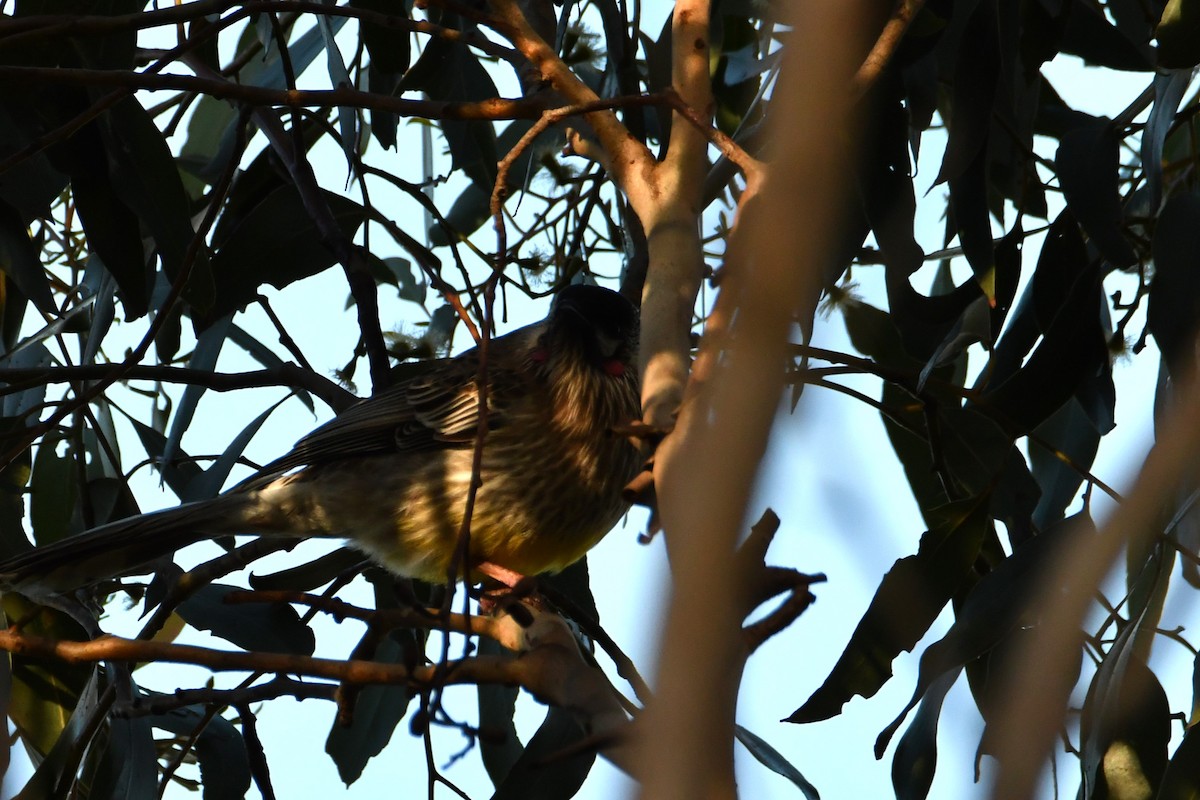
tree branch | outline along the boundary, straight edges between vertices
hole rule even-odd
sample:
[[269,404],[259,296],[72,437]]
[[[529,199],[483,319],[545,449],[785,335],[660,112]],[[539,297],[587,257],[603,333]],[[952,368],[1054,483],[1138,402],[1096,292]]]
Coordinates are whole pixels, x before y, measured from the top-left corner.
[[[857,66],[865,2],[792,4],[787,21],[791,32],[771,119],[780,147],[763,190],[743,210],[726,258],[726,274],[675,429],[656,453],[655,475],[675,580],[663,641],[658,694],[644,714],[643,797],[727,797],[731,789],[731,734],[743,638],[736,599],[746,592],[732,564],[739,532],[783,387],[789,334],[796,321],[812,320],[820,287],[820,270],[833,244],[831,232],[836,229],[852,124],[848,86]],[[697,660],[694,645],[699,639],[718,645]]]
[[169,90],[195,92],[252,106],[303,108],[331,108],[340,106],[390,112],[407,117],[419,117],[428,119],[485,120],[537,119],[545,105],[537,100],[495,98],[476,102],[427,101],[398,98],[343,86],[327,90],[279,90],[256,86],[237,84],[221,78],[173,74],[154,74],[133,71],[15,66],[0,66],[0,81],[121,87],[151,91]]
[[335,411],[341,411],[360,399],[332,381],[310,370],[286,363],[278,367],[237,373],[220,373],[191,368],[157,365],[136,365],[126,368],[119,364],[100,364],[61,366],[49,368],[0,368],[0,395],[22,391],[30,386],[105,379],[115,370],[121,370],[120,381],[144,380],[202,386],[219,392],[225,392],[251,388],[280,387],[304,390],[315,395]]

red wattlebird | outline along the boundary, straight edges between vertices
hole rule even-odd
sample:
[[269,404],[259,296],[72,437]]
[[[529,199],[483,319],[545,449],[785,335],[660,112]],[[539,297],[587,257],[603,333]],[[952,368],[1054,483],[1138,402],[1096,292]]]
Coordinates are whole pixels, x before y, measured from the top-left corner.
[[[299,441],[293,450],[232,490],[216,498],[111,523],[0,563],[0,586],[39,592],[60,591],[129,573],[187,544],[227,533],[342,537],[395,573],[432,582],[445,582],[458,546],[470,482],[479,418],[479,353],[475,350],[431,364],[428,370],[354,406]],[[487,367],[487,424],[478,489],[471,519],[467,571],[487,573],[494,567],[526,575],[560,570],[583,556],[614,525],[627,508],[621,490],[639,469],[639,451],[629,439],[611,434],[613,426],[637,419],[640,407],[635,364],[639,329],[637,309],[619,294],[599,287],[578,285],[561,289],[547,318],[489,342]]]

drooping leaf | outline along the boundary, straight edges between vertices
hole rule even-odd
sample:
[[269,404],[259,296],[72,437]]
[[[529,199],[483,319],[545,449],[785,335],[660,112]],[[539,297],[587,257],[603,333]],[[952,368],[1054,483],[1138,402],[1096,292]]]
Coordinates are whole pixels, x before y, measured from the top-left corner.
[[955,591],[961,586],[977,556],[989,525],[988,497],[984,495],[948,504],[938,511],[939,523],[922,536],[917,554],[898,560],[884,577],[864,616],[857,626],[848,645],[821,687],[785,721],[800,723],[827,719],[840,713],[842,706],[854,696],[872,697],[891,676],[891,663],[900,652],[911,650],[932,624]]
[[[367,87],[369,92],[390,95],[397,90],[401,77],[411,63],[411,35],[407,28],[383,26],[371,21],[361,21],[360,26],[362,40],[370,57],[367,75]],[[372,109],[370,113],[371,133],[385,149],[395,148],[398,119],[394,113]],[[388,0],[350,0],[349,6],[393,15],[399,11],[395,3]],[[411,13],[411,2],[405,2],[404,7],[405,16]]]
[[1158,66],[1168,69],[1188,69],[1200,63],[1200,3],[1195,0],[1168,0],[1164,8],[1155,32],[1158,43]]
[[[333,87],[356,88],[351,78],[336,42],[336,34],[329,15],[317,15],[317,27],[321,32],[325,47],[328,77]],[[346,156],[348,165],[353,169],[358,143],[358,119],[355,109],[345,106],[338,106],[339,132],[343,151]]]
[[492,800],[567,800],[575,796],[591,769],[596,757],[594,749],[585,748],[569,755],[563,755],[564,751],[585,739],[585,733],[573,715],[565,709],[550,706],[541,725],[530,739],[520,756],[511,766],[503,782],[492,796]]
[[266,409],[246,426],[229,444],[225,451],[205,470],[189,482],[181,498],[185,502],[204,500],[217,496],[233,468],[241,457],[246,447],[267,419],[288,397],[284,397]]
[[1162,352],[1168,369],[1174,374],[1182,364],[1189,363],[1200,306],[1200,272],[1194,258],[1200,247],[1200,193],[1186,192],[1171,197],[1161,212],[1155,229],[1152,248],[1155,270],[1149,290],[1147,324]]
[[[31,449],[25,445],[14,460],[0,469],[0,555],[7,558],[28,550],[31,546],[25,527],[25,495],[31,472]],[[25,436],[25,425],[23,420],[2,416],[0,420],[0,446],[6,451],[15,445],[19,437]]]
[[[106,748],[96,756],[99,762],[88,798],[100,800],[154,800],[158,795],[158,767],[151,722],[145,717],[122,718],[114,715],[108,719]],[[115,668],[109,667],[110,676]]]
[[[325,750],[337,766],[339,777],[347,786],[354,783],[361,775],[368,761],[380,753],[391,739],[393,733],[404,717],[414,693],[409,687],[399,684],[372,684],[363,688],[355,702],[351,725],[345,726],[335,722],[326,739]],[[371,660],[387,664],[405,663],[411,654],[406,655],[405,646],[391,634],[382,639]]]
[[200,589],[179,605],[177,612],[190,626],[207,631],[248,651],[257,651],[311,655],[315,648],[315,639],[312,629],[302,622],[296,611],[289,605],[282,603],[247,603],[229,604],[223,601],[229,592],[244,591],[238,587],[220,584],[210,584]]
[[892,761],[891,778],[897,800],[925,800],[928,796],[937,766],[937,746],[936,739],[941,710],[946,695],[958,678],[959,671],[950,671],[938,678],[924,695],[916,715],[898,744]]
[[129,97],[113,106],[100,120],[114,192],[137,216],[152,238],[168,279],[173,283],[186,267],[190,272],[183,295],[190,305],[201,310],[207,309],[214,300],[207,249],[203,247],[194,248],[190,263],[187,258],[194,234],[188,200],[176,165],[164,136],[145,109],[136,99]]
[[201,467],[182,450],[174,462],[165,463],[162,459],[166,444],[166,436],[140,421],[126,415],[126,419],[131,423],[144,449],[159,468],[163,481],[178,497],[182,497],[191,481],[202,472]]
[[[68,184],[68,176],[52,165],[46,153],[38,151],[12,165],[0,180],[0,200],[17,211],[21,222],[25,224],[47,213],[51,203]],[[27,103],[17,96],[0,97],[0,156],[6,159],[27,147],[34,136],[27,129],[31,121]]]
[[766,741],[741,725],[735,725],[734,734],[737,740],[764,766],[792,782],[800,791],[807,800],[820,800],[819,792],[794,765]]
[[[12,691],[9,701],[10,718],[26,744],[35,752],[43,756],[48,755],[71,723],[68,738],[82,734],[83,720],[75,720],[75,715],[87,716],[95,699],[87,695],[88,688],[95,679],[95,668],[90,665],[71,664],[61,661],[32,658],[13,654],[12,659]],[[5,593],[2,598],[4,613],[8,620],[21,620],[24,634],[59,640],[82,641],[88,638],[85,631],[64,612],[35,604],[18,594]]]
[[1070,6],[1061,46],[1063,52],[1078,56],[1090,65],[1107,67],[1115,70],[1138,71],[1150,71],[1155,61],[1153,48],[1146,41],[1133,42],[1105,18],[1103,11],[1085,0],[1069,0]]
[[[450,101],[475,101],[497,97],[498,92],[493,81],[478,59],[462,44],[436,39],[428,43],[401,83],[399,91],[421,90],[427,93],[431,99]],[[499,156],[495,132],[491,121],[467,121],[445,119],[440,123],[451,155],[454,169],[463,171],[480,189],[490,193],[495,183]]]
[[28,230],[17,211],[6,202],[0,201],[0,268],[42,312],[48,315],[55,313],[54,302],[51,295],[49,281],[41,263],[39,249],[30,237]]
[[1061,548],[1065,544],[1081,545],[1087,536],[1096,534],[1090,518],[1081,514],[1037,536],[1017,549],[974,585],[957,611],[955,621],[944,637],[929,646],[921,656],[917,684],[911,699],[895,720],[878,736],[875,753],[882,753],[908,712],[916,706],[940,677],[967,664],[992,650],[1018,629],[1023,620],[1035,621],[1038,612],[1029,608]]
[[1113,644],[1092,681],[1081,716],[1081,761],[1084,797],[1110,796],[1123,797],[1136,796],[1135,791],[1158,786],[1166,770],[1168,758],[1167,747],[1170,737],[1170,710],[1166,695],[1155,676],[1130,646],[1137,624],[1130,622]]
[[936,183],[953,180],[963,175],[980,157],[986,146],[991,121],[1000,66],[1000,57],[995,20],[996,10],[993,2],[979,2],[971,14],[963,32],[953,76],[954,86],[950,117],[948,121],[949,141]]
[[[239,113],[227,102],[204,94],[200,99],[188,127],[188,136],[181,150],[179,165],[209,184],[215,182],[225,169],[233,156]],[[280,90],[287,88],[287,80],[278,48],[271,47],[264,58],[251,58],[238,73],[238,80],[240,84]],[[313,26],[287,45],[288,55],[295,74],[299,77],[325,49],[325,40],[318,26]],[[329,23],[335,35],[344,26],[347,17],[329,17]],[[249,27],[237,51],[242,51],[254,35]]]
[[[80,684],[78,693],[65,696],[74,701],[74,705],[62,708],[61,713],[47,708],[35,709],[24,695],[33,692],[18,675],[18,658],[13,656],[14,694],[9,708],[18,715],[11,718],[24,744],[43,757],[33,775],[13,800],[42,800],[49,797],[66,795],[78,765],[78,754],[88,743],[84,736],[94,736],[95,730],[89,723],[99,701],[99,671],[95,668],[83,669],[84,682]],[[43,693],[62,687],[54,683],[45,683],[39,680],[36,684]],[[6,614],[11,612],[8,595],[4,595]]]
[[[1065,211],[1048,232],[1031,285],[1031,305],[1017,311],[1032,315],[1032,319],[1015,321],[996,349],[997,364],[984,397],[1018,433],[1029,430],[1041,423],[1108,367],[1109,354],[1100,316],[1102,289],[1098,263],[1090,259],[1073,221]],[[1027,360],[1023,351],[1032,345],[1040,331],[1042,337]]]
[[[201,397],[206,393],[207,387],[194,383],[186,386],[182,397],[176,407],[162,456],[163,462],[170,463],[175,460],[183,435],[190,426]],[[231,314],[217,320],[200,332],[188,363],[190,368],[206,372],[213,372],[227,336],[227,332],[232,318]]]
[[203,706],[188,706],[148,717],[153,726],[183,737],[190,737],[198,733],[194,747],[194,754],[199,763],[203,792],[203,800],[222,800],[226,798],[243,798],[251,786],[251,774],[247,746],[241,734],[231,722],[218,714],[210,718]]
[[[1073,398],[1034,430],[1040,441],[1031,443],[1029,449],[1032,473],[1042,492],[1033,520],[1038,529],[1045,529],[1061,520],[1067,507],[1075,497],[1085,478],[1080,471],[1090,469],[1098,449],[1100,433],[1085,413],[1077,400]],[[1070,464],[1059,457],[1060,453],[1070,459]],[[1053,452],[1047,450],[1043,443],[1054,448]]]
[[1138,259],[1122,230],[1122,214],[1118,189],[1119,149],[1120,143],[1110,119],[1102,118],[1095,123],[1075,129],[1063,136],[1055,158],[1055,165],[1068,206],[1090,238],[1113,265],[1120,268],[1131,267]]
[[1163,171],[1162,159],[1165,140],[1174,122],[1179,105],[1190,81],[1188,73],[1174,73],[1166,75],[1156,75],[1153,82],[1155,98],[1141,141],[1141,161],[1147,185],[1149,210],[1153,213],[1158,211],[1161,202]]
[[[320,235],[294,188],[285,186],[276,190],[249,212],[211,259],[217,300],[212,306],[209,319],[214,320],[243,307],[254,299],[261,285],[268,283],[280,289],[298,280],[319,273],[334,263],[334,255],[322,242]],[[338,194],[321,192],[342,232],[351,237],[366,218],[362,206]]]
[[1157,796],[1157,800],[1197,800],[1200,796],[1200,728],[1193,726],[1188,729],[1164,772]]
[[30,491],[30,513],[35,541],[42,546],[65,538],[71,533],[70,524],[78,496],[78,471],[71,447],[60,453],[57,446],[65,440],[64,436],[51,433],[41,439],[34,462]]

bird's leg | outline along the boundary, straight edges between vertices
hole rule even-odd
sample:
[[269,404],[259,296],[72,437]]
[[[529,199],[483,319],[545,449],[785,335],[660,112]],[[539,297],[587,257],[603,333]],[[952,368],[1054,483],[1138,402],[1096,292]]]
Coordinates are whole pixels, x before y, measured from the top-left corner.
[[502,566],[489,562],[483,562],[475,566],[476,571],[486,576],[507,587],[511,590],[515,590],[517,586],[521,581],[526,580],[526,576]]
[[492,613],[502,606],[504,601],[531,602],[540,607],[540,598],[537,594],[535,578],[527,576],[502,566],[489,562],[483,562],[476,565],[473,570],[501,586],[493,588],[484,588],[479,598],[480,608],[483,613]]

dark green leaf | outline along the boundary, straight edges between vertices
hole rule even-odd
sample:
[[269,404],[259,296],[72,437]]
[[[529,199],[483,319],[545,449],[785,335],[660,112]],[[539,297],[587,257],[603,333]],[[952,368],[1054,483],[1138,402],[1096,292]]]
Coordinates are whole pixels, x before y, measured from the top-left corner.
[[200,766],[201,780],[203,784],[203,800],[222,800],[244,797],[251,785],[251,774],[246,745],[241,734],[231,722],[218,714],[209,718],[203,706],[191,706],[152,716],[148,719],[153,726],[180,736],[189,737],[200,731],[195,743],[194,752]]
[[1081,757],[1084,780],[1084,797],[1112,796],[1125,797],[1134,796],[1130,791],[1141,785],[1159,786],[1166,770],[1168,758],[1167,748],[1170,738],[1170,710],[1166,695],[1155,676],[1130,647],[1138,623],[1128,623],[1107,653],[1090,686],[1081,717]]
[[246,447],[267,419],[288,397],[286,396],[269,407],[253,420],[232,440],[227,448],[206,470],[189,482],[181,498],[185,502],[207,500],[217,496],[233,468],[241,457]]
[[[12,692],[9,702],[10,717],[27,746],[40,755],[47,755],[65,739],[67,748],[72,747],[72,737],[78,737],[82,731],[82,720],[77,719],[80,713],[87,717],[95,700],[94,691],[95,671],[92,665],[77,665],[55,660],[38,659],[12,655]],[[2,598],[5,617],[10,620],[22,620],[22,633],[56,640],[81,641],[89,638],[81,627],[64,612],[38,605],[15,593],[5,593]]]
[[190,272],[184,295],[190,305],[201,310],[209,308],[213,299],[207,251],[202,247],[196,249],[190,264],[186,260],[194,234],[189,203],[174,160],[163,135],[140,102],[131,97],[118,103],[99,118],[114,192],[136,215],[152,237],[169,281],[174,282],[186,267]]
[[[256,297],[260,286],[268,283],[280,289],[298,280],[319,273],[334,263],[334,256],[323,244],[321,237],[294,188],[285,186],[276,190],[249,212],[212,258],[213,275],[217,291],[217,300],[212,309],[210,319],[216,319],[245,306]],[[321,192],[345,236],[352,236],[365,219],[364,208],[339,194]]]
[[950,204],[957,227],[957,232],[965,254],[977,281],[982,285],[993,284],[994,258],[990,211],[988,203],[989,189],[986,178],[986,154],[981,150],[977,156],[960,174],[949,181]]
[[[203,94],[188,126],[188,138],[181,150],[180,165],[210,184],[217,180],[234,154],[238,110],[225,101]],[[238,74],[239,83],[278,90],[287,89],[287,82],[278,48],[271,47],[265,58],[253,58]],[[292,67],[297,76],[301,75],[325,49],[324,39],[320,30],[315,26],[306,31],[287,47]],[[332,17],[329,21],[335,34],[345,24],[347,17]]]
[[1200,3],[1195,0],[1169,0],[1164,8],[1155,33],[1159,45],[1158,52],[1158,65],[1163,68],[1172,69],[1188,69],[1200,63]]
[[52,432],[43,437],[39,445],[33,466],[30,491],[30,513],[35,541],[41,546],[61,540],[71,534],[70,525],[72,516],[75,511],[78,494],[78,472],[72,447],[64,448],[64,452],[59,453],[59,444],[65,441],[64,437]]
[[1149,209],[1156,212],[1160,206],[1162,190],[1163,166],[1162,162],[1164,145],[1167,135],[1175,121],[1175,115],[1185,91],[1190,82],[1190,73],[1174,73],[1166,75],[1156,75],[1153,82],[1155,98],[1141,141],[1141,161],[1147,185]]
[[[34,667],[23,678],[17,657],[13,656],[14,694],[9,708],[17,715],[11,717],[24,744],[43,757],[33,775],[13,800],[44,800],[51,797],[64,796],[73,781],[74,770],[78,765],[78,751],[89,744],[83,735],[89,732],[89,721],[97,706],[99,673],[95,668],[83,669],[84,680],[78,691],[63,694],[57,711],[50,704],[34,707],[25,696],[36,694],[25,681],[36,675],[38,689],[46,695],[63,689],[50,674],[39,675]],[[10,594],[4,596],[6,612],[12,619],[12,609],[9,605]]]
[[466,237],[477,230],[491,218],[490,207],[490,190],[483,188],[474,182],[463,189],[444,216],[445,225],[438,223],[432,224],[428,231],[428,240],[433,247],[446,246],[458,241],[457,237],[452,240],[446,226],[460,237]]
[[891,778],[897,800],[925,800],[928,796],[937,766],[937,745],[936,738],[942,705],[946,695],[958,678],[959,671],[951,671],[941,676],[929,687],[912,722],[899,742],[892,761]]
[[140,421],[126,415],[126,417],[132,425],[143,447],[159,468],[163,481],[177,496],[182,497],[191,481],[203,471],[187,453],[180,451],[177,459],[172,463],[163,463],[162,458],[166,443],[166,437]]
[[906,715],[926,694],[937,679],[990,651],[1016,630],[1026,617],[1031,625],[1036,619],[1035,612],[1030,612],[1029,605],[1044,582],[1048,565],[1053,565],[1063,543],[1086,547],[1086,537],[1096,534],[1090,518],[1081,514],[1031,539],[979,580],[970,590],[951,627],[944,637],[927,648],[921,657],[917,685],[909,703],[892,724],[882,732],[876,743],[876,753],[882,753]]
[[[244,329],[235,324],[231,324],[228,334],[229,341],[243,349],[247,354],[265,368],[270,369],[282,368],[285,362],[268,347]],[[310,411],[314,411],[315,407],[311,394],[303,389],[293,388],[294,394],[304,405]]]
[[71,189],[77,213],[86,235],[89,248],[98,255],[117,283],[126,318],[133,319],[143,316],[147,311],[153,275],[148,266],[142,242],[139,218],[118,195],[106,167],[107,154],[98,133],[90,130],[94,123],[71,140],[79,152],[75,159],[79,164],[71,173]]
[[[524,747],[518,737],[514,719],[516,701],[519,693],[519,687],[480,682],[477,686],[480,732],[480,752],[483,763],[494,786],[500,787],[524,751]],[[480,637],[479,652],[481,656],[511,655],[499,644],[487,637]]]
[[[1109,354],[1100,314],[1103,296],[1098,262],[1089,259],[1074,223],[1065,211],[1048,234],[1032,282],[1032,308],[1017,309],[1019,313],[1033,313],[1033,320],[1014,320],[1010,333],[1019,330],[1018,338],[1002,340],[996,350],[998,363],[985,396],[986,401],[1017,432],[1033,429],[1109,367]],[[1042,340],[1023,365],[1021,349],[1033,343],[1039,330],[1042,334]]]
[[327,584],[351,568],[364,563],[366,556],[359,551],[344,547],[299,566],[264,575],[250,574],[249,581],[251,587],[257,591],[283,590],[300,591],[312,591]]
[[1182,741],[1172,757],[1164,773],[1157,796],[1157,800],[1200,800],[1200,728],[1193,726],[1187,730]]
[[891,663],[901,651],[910,651],[930,627],[950,598],[968,577],[990,523],[987,496],[949,503],[937,511],[938,522],[921,539],[918,554],[899,559],[885,576],[845,650],[820,688],[785,721],[800,723],[827,719],[840,713],[842,706],[854,696],[872,697],[892,675]]
[[820,800],[820,795],[816,788],[789,762],[775,748],[752,732],[740,725],[735,725],[735,736],[759,762],[776,773],[788,779],[797,787],[807,800]]
[[[352,784],[360,777],[367,762],[384,749],[401,721],[414,694],[408,686],[394,684],[372,684],[361,689],[354,707],[352,723],[347,727],[335,722],[326,740],[325,749],[337,766],[339,776],[346,785]],[[391,634],[381,641],[372,660],[387,664],[406,663],[405,646]]]
[[228,604],[223,601],[229,592],[244,591],[238,587],[219,584],[211,584],[198,590],[177,607],[179,615],[195,628],[207,631],[246,650],[311,655],[315,647],[314,634],[291,606],[281,603],[248,603]]
[[[335,38],[336,34],[330,17],[326,15],[317,15],[317,27],[321,31],[325,46],[328,76],[331,84],[334,88],[343,87],[356,88],[347,70]],[[358,145],[358,118],[355,108],[338,106],[339,132],[343,151],[352,170],[353,169]]]
[[1133,42],[1107,21],[1101,8],[1085,0],[1071,0],[1071,6],[1061,46],[1063,52],[1078,56],[1090,65],[1107,67],[1115,70],[1138,71],[1151,71],[1155,62],[1155,53],[1147,42]]
[[[0,200],[17,210],[23,223],[27,224],[34,219],[47,214],[50,204],[68,184],[68,177],[53,166],[44,152],[37,152],[21,160],[9,168],[0,180]],[[28,125],[30,116],[28,104],[13,97],[0,98],[0,156],[6,159],[28,146],[32,137],[22,124]]]
[[109,719],[107,746],[102,754],[89,797],[95,800],[155,800],[158,796],[158,767],[151,723],[145,718],[138,717],[128,718],[113,717]]
[[584,748],[565,758],[562,752],[585,740],[585,734],[571,712],[557,707],[550,707],[542,724],[530,739],[521,755],[512,766],[503,782],[492,796],[492,800],[568,800],[576,794],[586,778],[597,755],[593,748]]
[[28,229],[15,208],[0,200],[0,268],[41,311],[49,315],[56,312],[47,276],[41,264],[39,249],[30,236]]
[[1191,363],[1197,320],[1200,313],[1200,271],[1197,267],[1196,255],[1200,250],[1200,194],[1186,192],[1171,197],[1161,212],[1155,229],[1152,248],[1155,268],[1149,291],[1147,323],[1161,350],[1168,368],[1173,374],[1183,365]]
[[[990,128],[1000,66],[1000,57],[995,20],[996,10],[991,2],[982,2],[977,4],[964,29],[955,67],[953,71],[953,96],[948,124],[949,138],[936,184],[960,177],[980,158],[985,149]],[[956,16],[964,11],[955,10]]]
[[[383,25],[373,21],[362,21],[361,26],[361,36],[370,56],[372,65],[384,72],[396,75],[402,74],[409,68],[411,57],[411,35],[408,29],[399,25]],[[349,0],[349,7],[377,12],[395,18],[407,20],[412,8],[412,0],[405,0],[402,6],[391,0]]]
[[[28,550],[32,546],[25,530],[25,494],[31,471],[31,449],[27,444],[11,462],[0,469],[0,556],[7,558]],[[0,417],[0,446],[7,450],[16,444],[17,438],[25,435],[24,421],[7,417]]]
[[[1034,524],[1040,529],[1045,529],[1061,520],[1067,507],[1075,497],[1084,479],[1080,470],[1090,470],[1098,448],[1100,433],[1081,407],[1077,399],[1073,398],[1035,429],[1036,436],[1055,449],[1052,453],[1036,441],[1030,444],[1029,451],[1032,473],[1042,493],[1033,517]],[[1073,467],[1055,454],[1060,453],[1072,459]]]
[[[88,256],[85,269],[84,283],[94,294],[91,328],[88,332],[81,363],[92,364],[115,318],[115,294],[117,287],[113,277],[96,254]],[[156,346],[159,340],[167,339],[168,328],[156,340]]]
[[[190,426],[200,399],[207,390],[204,386],[194,383],[186,386],[181,399],[176,406],[162,457],[164,462],[170,463],[175,460],[183,435]],[[227,332],[232,318],[231,313],[214,322],[198,334],[196,344],[188,361],[188,367],[205,372],[213,372],[227,336]],[[208,499],[205,497],[189,497],[184,499]],[[215,491],[209,496],[215,496]]]
[[1122,214],[1118,189],[1119,149],[1120,144],[1111,120],[1103,118],[1094,123],[1071,131],[1062,138],[1055,160],[1055,165],[1068,206],[1090,238],[1113,265],[1120,268],[1129,267],[1136,263],[1137,257],[1122,231]]
[[[400,91],[422,90],[432,99],[442,101],[477,101],[497,97],[498,92],[493,81],[478,59],[465,45],[434,38],[426,45],[419,59],[409,70],[401,84]],[[490,121],[467,121],[446,119],[440,123],[452,158],[454,170],[463,170],[477,187],[490,193],[495,184],[499,154],[494,128]]]

